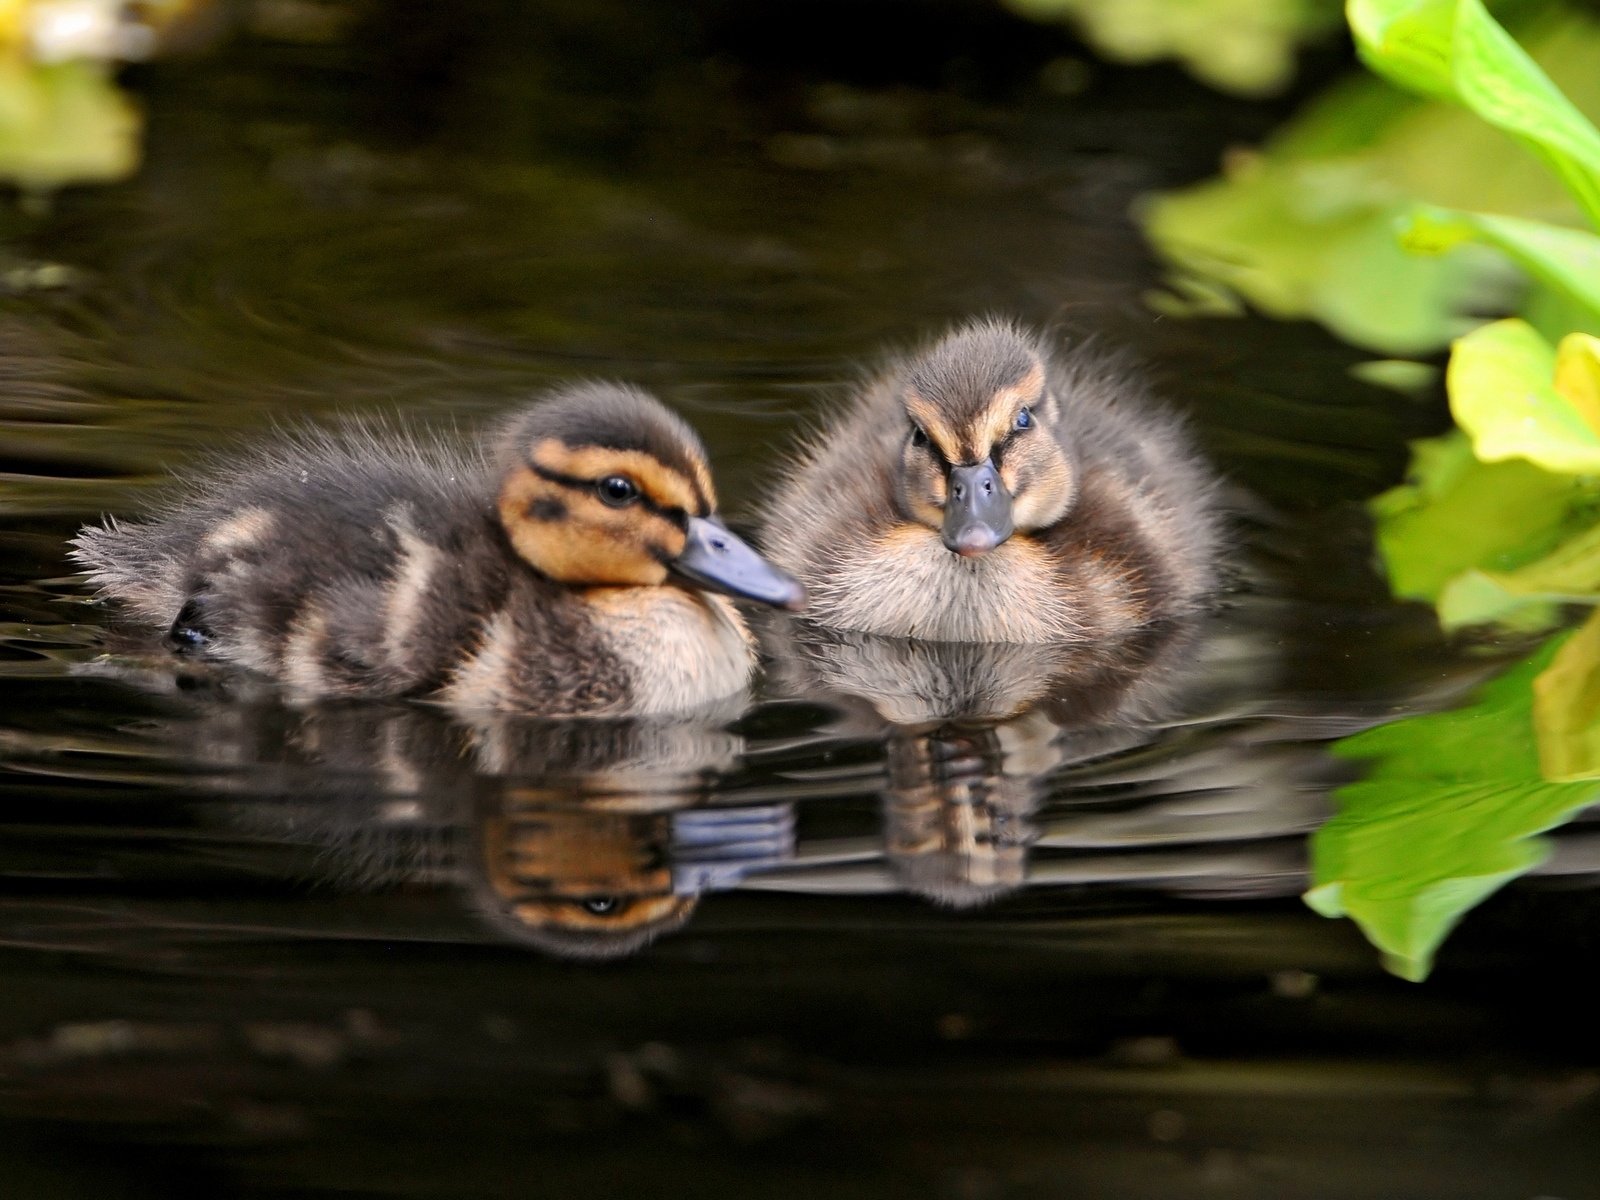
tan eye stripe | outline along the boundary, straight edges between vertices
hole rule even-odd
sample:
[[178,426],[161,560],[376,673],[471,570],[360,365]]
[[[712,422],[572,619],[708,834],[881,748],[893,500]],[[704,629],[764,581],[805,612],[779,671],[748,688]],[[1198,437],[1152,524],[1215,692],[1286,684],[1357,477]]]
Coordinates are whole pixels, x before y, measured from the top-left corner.
[[959,439],[943,419],[937,408],[915,391],[907,391],[905,398],[905,405],[908,413],[920,429],[924,432],[947,461],[956,462],[961,460]]
[[591,493],[580,497],[575,504],[569,504],[569,511],[582,510],[582,519],[591,527],[604,527],[618,540],[626,540],[646,550],[652,557],[664,562],[671,560],[675,555],[660,542],[682,541],[685,527],[673,515],[638,506],[619,509],[606,504]]
[[532,926],[602,931],[640,928],[671,916],[684,907],[685,897],[667,896],[625,897],[628,906],[615,914],[591,914],[576,901],[556,899],[545,901],[523,901],[515,906],[518,917]]
[[[1042,364],[1035,363],[1019,380],[996,391],[978,418],[959,432],[950,426],[936,407],[914,390],[907,391],[905,402],[908,413],[949,463],[970,463],[982,461],[1011,433],[1018,408],[1038,403],[1043,393],[1044,377]],[[963,438],[960,433],[972,435]]]
[[[541,476],[539,467],[530,466],[510,473],[502,489],[499,505],[501,520],[521,556],[554,578],[618,584],[659,582],[673,544],[684,539],[682,529],[672,518],[640,506],[618,509],[604,504],[589,487],[579,491]],[[564,510],[559,519],[544,520],[533,512],[535,506],[555,500]]]
[[529,461],[536,467],[557,475],[580,481],[597,481],[611,474],[623,474],[634,480],[653,503],[663,509],[677,508],[687,513],[699,515],[709,511],[712,498],[698,479],[693,482],[652,456],[639,451],[620,450],[598,447],[570,447],[554,439],[546,439],[534,444]]
[[1017,412],[1021,407],[1037,405],[1042,395],[1044,381],[1042,364],[1035,364],[1019,381],[996,391],[988,404],[978,425],[981,440],[975,448],[980,451],[997,445],[1012,432]]

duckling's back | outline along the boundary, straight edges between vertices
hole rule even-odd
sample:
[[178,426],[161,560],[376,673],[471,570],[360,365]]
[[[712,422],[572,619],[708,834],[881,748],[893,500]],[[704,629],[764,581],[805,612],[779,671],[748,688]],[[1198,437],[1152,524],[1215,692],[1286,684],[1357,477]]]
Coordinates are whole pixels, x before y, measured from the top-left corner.
[[1198,451],[1189,423],[1154,397],[1131,362],[1118,354],[1088,349],[1050,355],[1048,378],[1062,415],[1054,435],[1076,460],[1081,483],[1078,501],[1068,519],[1046,533],[1046,541],[1058,550],[1081,555],[1081,547],[1119,553],[1138,566],[1142,606],[1151,620],[1181,615],[1203,606],[1219,587],[1226,540],[1226,518],[1220,478]]
[[436,439],[373,429],[298,434],[247,458],[218,464],[174,496],[149,521],[86,528],[75,541],[75,556],[93,583],[143,621],[167,633],[174,645],[282,678],[303,694],[409,696],[434,692],[457,678],[491,647],[491,616],[514,624],[517,645],[541,647],[538,662],[497,665],[496,678],[539,693],[539,707],[560,711],[582,699],[584,709],[621,699],[625,687],[567,590],[522,568],[508,552],[493,510],[494,483],[483,460]]

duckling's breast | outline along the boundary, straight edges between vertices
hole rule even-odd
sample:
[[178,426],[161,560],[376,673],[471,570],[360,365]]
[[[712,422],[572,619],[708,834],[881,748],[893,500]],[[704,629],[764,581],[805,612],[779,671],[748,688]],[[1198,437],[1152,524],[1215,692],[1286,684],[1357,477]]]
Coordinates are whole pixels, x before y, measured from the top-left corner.
[[1120,570],[1097,571],[1066,562],[1040,540],[1018,534],[985,555],[965,558],[948,551],[936,530],[901,524],[861,547],[846,551],[821,579],[809,580],[812,616],[823,623],[885,635],[947,641],[1032,643],[1080,641],[1120,634],[1137,626],[1144,614],[1128,600],[1131,583]]
[[583,594],[583,603],[593,616],[593,629],[629,680],[630,712],[642,715],[682,712],[711,704],[745,689],[755,665],[754,640],[733,604],[724,597],[668,586],[644,588],[588,588]]

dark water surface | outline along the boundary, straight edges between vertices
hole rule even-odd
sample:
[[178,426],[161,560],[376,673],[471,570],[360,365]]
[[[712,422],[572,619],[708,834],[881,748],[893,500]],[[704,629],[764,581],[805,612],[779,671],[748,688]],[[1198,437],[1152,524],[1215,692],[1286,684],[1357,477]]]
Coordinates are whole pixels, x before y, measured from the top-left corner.
[[[1544,869],[1474,912],[1422,986],[1391,979],[1357,929],[1306,910],[1307,840],[1348,771],[1324,751],[1341,734],[1458,699],[1491,659],[1440,639],[1429,612],[1391,602],[1372,568],[1362,500],[1400,475],[1406,439],[1438,428],[1440,407],[1356,383],[1353,354],[1314,330],[1253,320],[1159,321],[1141,301],[1158,277],[1126,212],[1138,194],[1205,175],[1228,144],[1261,136],[1282,111],[1222,101],[1169,73],[1088,67],[1056,36],[967,5],[888,6],[895,24],[857,27],[847,6],[502,7],[485,2],[424,21],[396,4],[324,45],[242,36],[207,57],[153,67],[132,81],[150,111],[149,157],[138,179],[0,220],[0,1195],[23,1196],[623,1196],[1600,1197],[1600,1049],[1583,964],[1593,957],[1592,822],[1569,825]],[[1147,361],[1250,502],[1240,592],[1217,621],[1084,662],[993,648],[922,648],[766,626],[771,667],[756,705],[668,726],[461,720],[412,704],[293,707],[251,680],[173,668],[116,642],[64,562],[64,539],[85,519],[134,507],[165,472],[284,420],[400,409],[468,424],[554,381],[605,374],[655,387],[704,431],[736,521],[804,420],[877,354],[989,309],[1126,342]]]

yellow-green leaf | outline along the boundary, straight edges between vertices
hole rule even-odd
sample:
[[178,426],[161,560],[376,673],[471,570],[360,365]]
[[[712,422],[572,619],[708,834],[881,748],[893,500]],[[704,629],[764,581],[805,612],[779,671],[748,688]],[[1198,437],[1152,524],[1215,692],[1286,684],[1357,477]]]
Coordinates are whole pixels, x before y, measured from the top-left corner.
[[1557,349],[1554,384],[1557,391],[1579,411],[1591,428],[1600,429],[1600,338],[1584,333],[1572,333],[1563,338]]
[[1454,79],[1459,97],[1465,105],[1489,123],[1522,140],[1542,158],[1563,181],[1592,221],[1600,227],[1600,132],[1562,93],[1507,32],[1490,16],[1480,0],[1457,0]]
[[1521,459],[1497,463],[1479,463],[1466,437],[1459,432],[1415,443],[1408,481],[1371,501],[1379,550],[1396,596],[1434,602],[1457,577],[1473,569],[1500,572],[1514,571],[1550,552],[1574,532],[1574,527],[1594,500],[1594,489],[1584,480],[1543,470]]
[[128,176],[138,167],[141,116],[130,98],[117,86],[108,69],[100,64],[76,60],[40,66],[0,55],[0,179],[28,188],[49,189],[75,183],[112,181]]
[[1545,778],[1556,782],[1600,779],[1600,610],[1590,616],[1584,626],[1565,642],[1550,663],[1533,681],[1534,704],[1533,709],[1541,772]]
[[1454,84],[1451,68],[1456,0],[1349,0],[1345,10],[1360,56],[1372,70],[1406,89],[1438,98],[1454,98]]
[[1600,436],[1576,406],[1555,389],[1556,351],[1530,325],[1514,318],[1483,326],[1455,342],[1447,373],[1447,388],[1455,421],[1471,438],[1476,456],[1487,463],[1522,458],[1553,472],[1588,475],[1600,473]]

